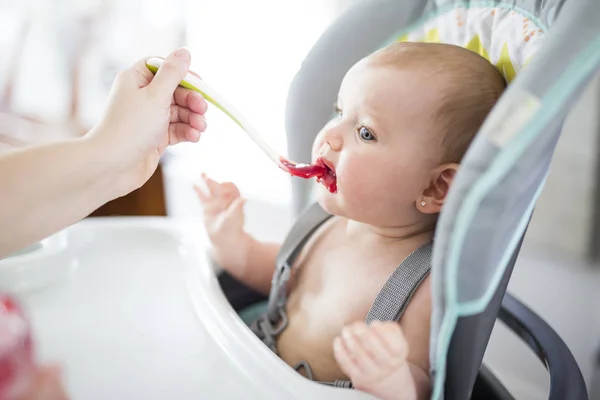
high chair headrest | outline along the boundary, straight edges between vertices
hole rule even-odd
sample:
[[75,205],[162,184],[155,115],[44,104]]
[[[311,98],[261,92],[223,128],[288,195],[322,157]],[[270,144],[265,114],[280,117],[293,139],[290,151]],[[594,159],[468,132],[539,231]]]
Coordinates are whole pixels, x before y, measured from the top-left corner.
[[402,41],[415,41],[431,43],[443,43],[461,46],[477,53],[485,58],[498,68],[508,82],[512,82],[519,73],[528,63],[539,49],[545,36],[545,25],[534,16],[526,12],[517,12],[511,6],[501,3],[486,2],[479,4],[474,2],[471,6],[459,3],[450,3],[445,7],[441,7],[431,15],[425,15],[422,21],[418,21],[407,29],[397,40]]

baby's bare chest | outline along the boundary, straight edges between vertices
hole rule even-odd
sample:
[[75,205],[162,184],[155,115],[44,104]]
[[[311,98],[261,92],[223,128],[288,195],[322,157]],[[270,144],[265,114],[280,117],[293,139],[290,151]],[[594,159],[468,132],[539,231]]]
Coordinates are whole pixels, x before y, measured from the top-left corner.
[[339,335],[343,327],[354,322],[364,320],[374,300],[397,264],[381,254],[371,254],[368,250],[341,243],[329,242],[329,246],[314,246],[309,256],[304,257],[303,263],[298,267],[287,305],[289,324],[278,340],[279,353],[284,360],[292,365],[300,361],[308,361],[318,379],[344,379],[334,359],[332,344],[334,338]]
[[349,249],[333,249],[325,254],[317,254],[307,259],[298,272],[297,280],[292,288],[288,304],[288,312],[295,312],[309,316],[312,322],[327,325],[343,325],[359,319],[364,319],[373,301],[393,269],[376,264],[366,254],[359,254]]

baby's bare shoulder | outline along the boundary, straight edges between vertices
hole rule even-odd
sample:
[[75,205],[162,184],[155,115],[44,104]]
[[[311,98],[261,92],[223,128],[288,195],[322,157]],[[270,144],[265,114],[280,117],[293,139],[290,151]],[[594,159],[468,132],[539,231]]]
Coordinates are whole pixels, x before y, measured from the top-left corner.
[[419,287],[410,301],[400,321],[400,325],[403,330],[410,349],[408,360],[420,368],[428,375],[429,367],[429,344],[430,328],[431,306],[431,278],[429,274]]

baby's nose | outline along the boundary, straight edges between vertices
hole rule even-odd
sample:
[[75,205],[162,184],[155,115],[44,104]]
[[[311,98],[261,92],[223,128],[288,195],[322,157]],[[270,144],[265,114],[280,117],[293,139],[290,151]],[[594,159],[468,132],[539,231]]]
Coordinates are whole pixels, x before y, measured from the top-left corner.
[[338,151],[342,148],[342,136],[341,132],[337,129],[333,128],[326,131],[323,137],[323,145],[329,148],[322,150],[331,151],[329,150]]
[[330,150],[336,151],[340,151],[342,146],[342,141],[341,137],[334,135],[333,135],[325,141]]
[[320,156],[324,156],[328,153],[332,151],[340,151],[342,147],[342,137],[341,133],[337,127],[333,126],[326,126],[319,134],[314,144],[314,148]]
[[333,141],[333,145],[331,140],[324,139],[321,143],[318,150],[318,156],[327,158],[329,154],[337,150],[333,147],[335,146],[335,141]]

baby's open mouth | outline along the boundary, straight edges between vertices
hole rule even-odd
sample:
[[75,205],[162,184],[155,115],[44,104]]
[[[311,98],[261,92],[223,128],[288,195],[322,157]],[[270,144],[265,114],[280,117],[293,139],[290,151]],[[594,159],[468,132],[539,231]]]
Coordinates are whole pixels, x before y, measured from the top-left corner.
[[317,177],[317,182],[321,183],[332,193],[337,193],[337,181],[336,174],[334,168],[332,164],[326,160],[322,158],[318,158],[316,161],[316,165],[324,168],[324,172]]
[[287,172],[293,175],[307,179],[312,177],[316,177],[318,182],[322,184],[332,193],[337,193],[337,180],[334,167],[330,162],[322,158],[318,158],[314,164],[296,164],[287,160],[282,157],[280,167]]

